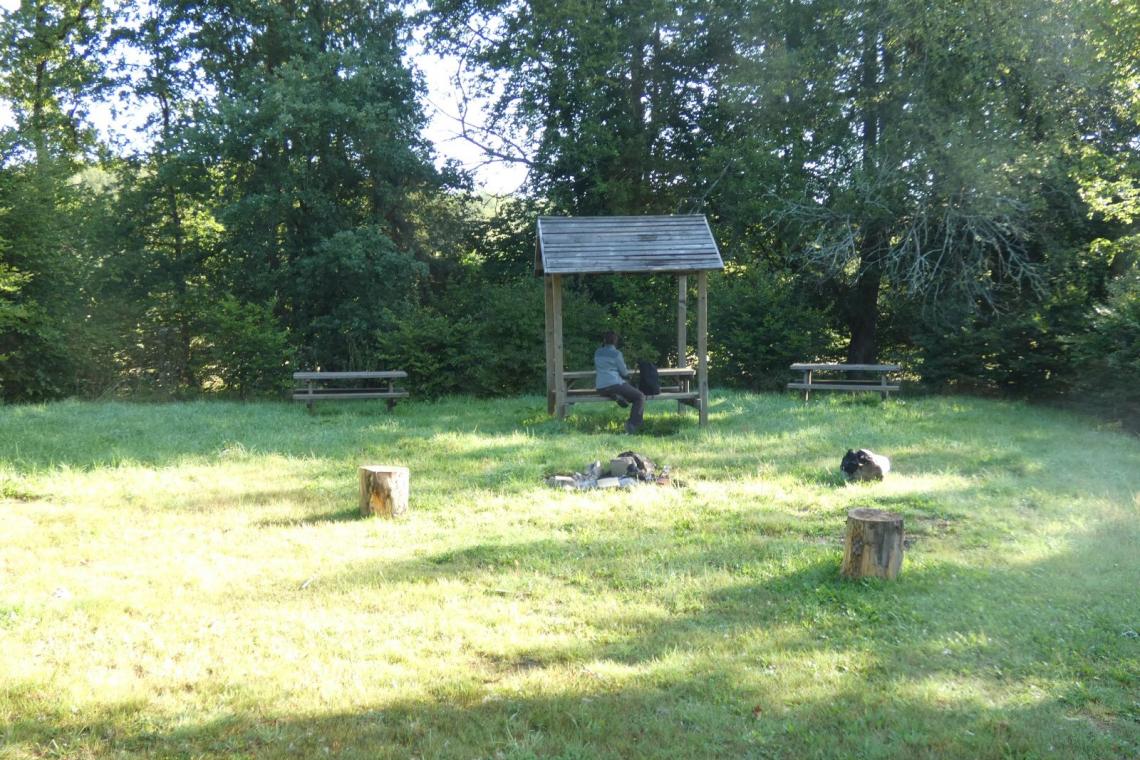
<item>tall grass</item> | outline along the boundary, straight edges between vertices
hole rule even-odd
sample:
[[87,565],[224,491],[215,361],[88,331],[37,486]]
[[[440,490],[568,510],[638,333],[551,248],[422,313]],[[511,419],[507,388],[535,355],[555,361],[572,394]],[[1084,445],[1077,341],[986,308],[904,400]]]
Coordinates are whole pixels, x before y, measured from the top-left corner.
[[[316,415],[286,404],[58,404],[0,409],[0,758],[269,758],[1140,757],[1140,441],[1085,419],[1022,405],[950,398],[880,401],[834,396],[817,398],[716,394],[708,429],[666,407],[651,408],[644,436],[622,437],[618,408],[586,408],[563,423],[547,418],[541,398],[402,404],[392,414],[368,403],[318,406]],[[896,582],[844,582],[837,575],[845,513],[857,505],[903,513],[909,542],[901,576]],[[550,490],[542,476],[579,469],[631,447],[670,467],[681,487],[579,493]],[[366,463],[407,465],[412,471],[412,510],[396,522],[357,516],[356,467]],[[883,483],[845,487],[836,467],[847,447],[867,447],[891,456],[895,470]]]

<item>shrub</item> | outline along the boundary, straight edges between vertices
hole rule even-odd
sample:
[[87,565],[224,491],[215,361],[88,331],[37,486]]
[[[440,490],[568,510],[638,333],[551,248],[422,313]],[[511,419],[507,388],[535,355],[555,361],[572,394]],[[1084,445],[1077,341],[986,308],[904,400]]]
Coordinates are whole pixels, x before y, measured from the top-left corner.
[[197,373],[214,390],[235,394],[243,398],[285,392],[292,379],[287,369],[291,364],[291,352],[287,333],[277,321],[271,304],[243,303],[230,295],[217,301],[206,318],[204,334],[196,352],[201,363]]
[[813,300],[788,273],[773,273],[758,264],[742,270],[728,270],[722,275],[713,275],[710,284],[710,332],[711,376],[714,383],[758,390],[782,389],[786,383],[790,364],[824,355],[832,351],[834,342],[828,327],[828,313],[813,305]]
[[1090,328],[1087,332],[1072,339],[1074,357],[1082,368],[1077,383],[1077,390],[1091,398],[1094,406],[1134,428],[1140,427],[1140,271],[1134,270],[1111,285],[1108,301],[1094,309]]

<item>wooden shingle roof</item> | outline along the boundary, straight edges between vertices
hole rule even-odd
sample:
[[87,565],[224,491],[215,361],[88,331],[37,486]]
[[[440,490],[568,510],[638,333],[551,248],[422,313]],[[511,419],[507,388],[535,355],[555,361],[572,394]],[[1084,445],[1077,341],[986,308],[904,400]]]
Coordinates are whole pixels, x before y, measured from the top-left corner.
[[672,216],[538,217],[535,274],[668,273],[719,270],[725,266],[704,215],[679,215]]

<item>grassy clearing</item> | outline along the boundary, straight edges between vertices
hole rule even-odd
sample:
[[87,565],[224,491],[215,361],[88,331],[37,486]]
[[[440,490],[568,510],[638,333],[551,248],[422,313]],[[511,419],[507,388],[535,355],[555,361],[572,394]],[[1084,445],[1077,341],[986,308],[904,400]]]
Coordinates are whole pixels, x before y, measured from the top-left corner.
[[[616,408],[585,409],[563,424],[547,418],[540,398],[405,404],[389,415],[378,404],[325,405],[314,416],[290,404],[63,404],[0,408],[0,757],[687,758],[722,757],[1139,757],[1140,734],[1140,442],[1085,419],[1020,405],[940,398],[886,402],[831,396],[804,405],[793,397],[718,394],[707,431],[663,406],[651,407],[645,436],[617,436],[623,414]],[[843,583],[837,576],[845,512],[856,505],[903,512],[911,542],[899,582]],[[672,469],[685,487],[585,494],[554,492],[541,484],[543,473],[579,469],[631,446]],[[398,522],[356,517],[356,465],[401,463],[413,469],[412,511]],[[896,471],[882,484],[844,486],[836,470],[844,449],[859,445],[889,454]]]

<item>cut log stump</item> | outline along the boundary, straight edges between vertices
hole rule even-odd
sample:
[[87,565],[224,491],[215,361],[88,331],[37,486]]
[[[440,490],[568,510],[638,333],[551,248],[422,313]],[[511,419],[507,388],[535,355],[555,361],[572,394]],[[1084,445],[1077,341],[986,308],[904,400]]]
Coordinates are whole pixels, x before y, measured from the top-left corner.
[[901,515],[874,509],[858,508],[850,511],[847,518],[845,545],[841,574],[845,577],[855,579],[869,577],[892,579],[898,577],[903,556],[903,519]]
[[408,508],[410,484],[410,473],[407,467],[370,465],[359,467],[360,493],[360,508],[362,515],[377,515],[387,517],[396,517],[406,512]]

